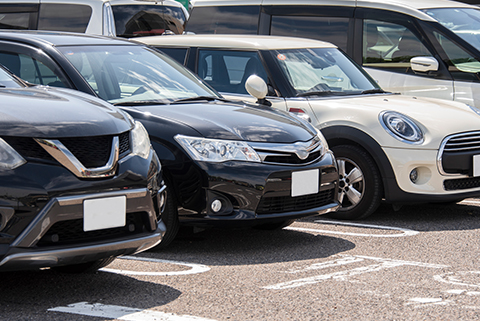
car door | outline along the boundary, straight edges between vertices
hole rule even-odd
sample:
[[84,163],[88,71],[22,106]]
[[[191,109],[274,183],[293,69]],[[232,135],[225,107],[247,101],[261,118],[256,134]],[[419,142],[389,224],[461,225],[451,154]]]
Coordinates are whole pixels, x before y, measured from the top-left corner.
[[[357,23],[363,30],[361,38],[355,42],[355,57],[361,57],[361,64],[365,69],[379,84],[385,90],[410,95],[440,98],[454,100],[454,83],[446,67],[441,61],[439,56],[413,17],[401,14],[375,9],[359,9],[356,13]],[[416,73],[412,70],[410,60],[414,57],[433,57],[440,62],[438,71],[425,73]]]

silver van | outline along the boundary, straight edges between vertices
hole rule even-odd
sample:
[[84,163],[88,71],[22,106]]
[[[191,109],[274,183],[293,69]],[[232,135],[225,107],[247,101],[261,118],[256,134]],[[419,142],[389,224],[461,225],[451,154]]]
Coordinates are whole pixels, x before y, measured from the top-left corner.
[[196,33],[250,34],[277,35],[313,38],[334,43],[368,71],[383,89],[411,95],[440,98],[459,101],[480,108],[480,7],[454,1],[440,0],[300,0],[294,1],[282,0],[195,0],[185,31]]

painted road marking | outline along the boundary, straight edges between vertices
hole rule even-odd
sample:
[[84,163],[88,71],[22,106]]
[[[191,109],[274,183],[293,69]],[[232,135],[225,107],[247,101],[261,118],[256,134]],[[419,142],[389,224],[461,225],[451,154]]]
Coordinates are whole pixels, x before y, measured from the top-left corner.
[[133,275],[156,276],[173,276],[195,274],[206,272],[211,268],[205,265],[183,262],[157,259],[140,257],[130,256],[121,256],[116,259],[125,260],[131,260],[148,262],[169,264],[180,265],[190,267],[190,270],[165,272],[165,271],[152,272],[140,271],[134,271],[124,270],[105,268],[100,269],[100,271],[125,275]]
[[75,314],[88,316],[122,320],[133,321],[213,321],[215,320],[198,317],[185,315],[178,315],[151,310],[145,310],[127,307],[112,305],[106,305],[97,303],[93,304],[90,304],[86,302],[78,302],[80,303],[71,304],[66,307],[57,307],[49,309],[47,311]]
[[480,201],[466,200],[464,200],[458,203],[459,204],[467,204],[480,205]]
[[386,226],[366,224],[346,222],[342,221],[320,220],[313,221],[317,223],[327,224],[331,224],[356,227],[365,228],[387,230],[393,230],[403,232],[398,234],[367,234],[357,233],[343,232],[327,230],[313,229],[294,227],[285,227],[285,229],[317,233],[325,234],[348,235],[353,236],[376,237],[401,237],[412,236],[418,234],[419,232],[413,230],[402,228]]
[[[346,258],[351,258],[348,260],[336,260],[327,262],[323,265],[313,265],[303,270],[304,271],[315,269],[322,269],[327,267],[344,265],[352,263],[357,259],[370,260],[375,261],[380,263],[360,267],[349,270],[341,271],[319,275],[280,283],[263,287],[266,289],[277,290],[286,289],[316,284],[326,280],[340,280],[345,281],[349,278],[358,275],[375,272],[386,269],[402,266],[412,266],[428,268],[445,268],[449,266],[418,262],[397,260],[363,256],[347,256],[341,255]],[[298,271],[294,271],[294,273],[298,273]]]
[[480,287],[480,271],[467,271],[465,272],[451,272],[440,275],[434,276],[434,279],[440,282],[448,283],[458,285],[467,286]]

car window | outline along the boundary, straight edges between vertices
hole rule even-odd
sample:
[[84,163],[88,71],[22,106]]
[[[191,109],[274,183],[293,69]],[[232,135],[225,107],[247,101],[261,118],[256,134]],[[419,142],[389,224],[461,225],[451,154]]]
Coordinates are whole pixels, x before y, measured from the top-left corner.
[[156,102],[167,103],[180,99],[194,98],[200,96],[211,96],[218,97],[216,93],[201,83],[197,76],[167,56],[153,49],[141,46],[76,46],[72,47],[59,47],[63,54],[75,67],[100,97],[112,103],[143,102]]
[[245,82],[250,75],[255,74],[263,79],[267,83],[267,74],[262,64],[259,56],[257,52],[222,50],[199,50],[198,75],[205,81],[218,91],[232,93],[247,94],[245,87]]
[[84,33],[90,20],[90,17],[92,13],[92,9],[89,5],[66,4],[41,4],[39,12],[38,30],[44,30],[63,31]]
[[33,84],[54,86],[57,87],[68,87],[62,79],[55,72],[53,68],[51,68],[40,61],[28,55],[9,52],[0,51],[0,63],[10,70],[10,71],[24,80]]
[[112,8],[114,16],[117,36],[126,37],[130,37],[156,35],[161,35],[167,30],[169,30],[176,34],[182,34],[184,30],[186,21],[186,17],[182,9],[178,7],[159,5],[114,5]]
[[349,24],[349,18],[333,17],[303,16],[279,16],[273,15],[271,18],[271,35],[276,35],[309,38],[326,41],[333,43],[343,50],[347,51],[347,36]]
[[309,93],[335,95],[362,93],[367,90],[373,90],[378,88],[374,81],[366,76],[366,73],[360,68],[342,52],[335,48],[313,48],[311,49],[294,49],[273,51],[274,59],[276,63],[280,68],[284,75],[298,95],[304,95]]
[[24,13],[0,13],[0,28],[3,29],[28,29],[29,25],[30,15],[30,13],[26,12]]
[[480,81],[479,75],[480,71],[480,61],[465,51],[443,35],[435,31],[434,30],[434,35],[440,45],[448,58],[445,62],[447,65],[450,73],[455,80],[474,81]]
[[410,59],[419,56],[433,56],[422,42],[418,38],[415,34],[411,32],[408,28],[402,25],[388,22],[365,19],[363,26],[363,66],[368,67],[380,68],[395,72],[406,73],[412,73],[410,66]]
[[157,49],[161,50],[163,52],[171,57],[180,63],[183,64],[185,63],[185,60],[188,48],[162,48],[158,47]]
[[216,6],[214,7],[193,7],[187,26],[185,30],[200,34],[202,33],[237,34],[257,34],[260,6]]

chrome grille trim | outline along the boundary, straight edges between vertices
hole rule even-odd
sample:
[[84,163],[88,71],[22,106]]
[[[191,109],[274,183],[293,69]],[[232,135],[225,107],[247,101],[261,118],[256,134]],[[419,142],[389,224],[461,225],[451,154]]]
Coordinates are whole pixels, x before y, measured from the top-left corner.
[[[253,142],[249,142],[249,144],[257,153],[261,159],[261,161],[265,163],[287,165],[300,165],[286,162],[270,162],[265,160],[269,157],[290,157],[295,154],[300,160],[304,160],[308,159],[309,155],[316,152],[321,151],[323,147],[319,138],[316,136],[309,141],[305,142],[298,142],[290,144],[263,143]],[[308,162],[302,163],[300,164],[307,164],[312,163],[317,160],[323,156],[321,153],[320,156]]]
[[103,166],[95,168],[87,168],[58,140],[52,140],[35,138],[35,141],[47,151],[52,157],[78,177],[83,178],[96,178],[109,177],[115,174],[119,156],[119,140],[118,136],[114,136],[113,139],[109,158],[106,164]]
[[437,157],[437,167],[441,175],[448,176],[462,176],[467,177],[469,176],[458,174],[451,174],[445,172],[442,165],[443,155],[446,152],[450,152],[450,153],[471,151],[478,150],[480,155],[480,131],[476,131],[472,132],[469,132],[450,135],[444,138],[441,144]]

